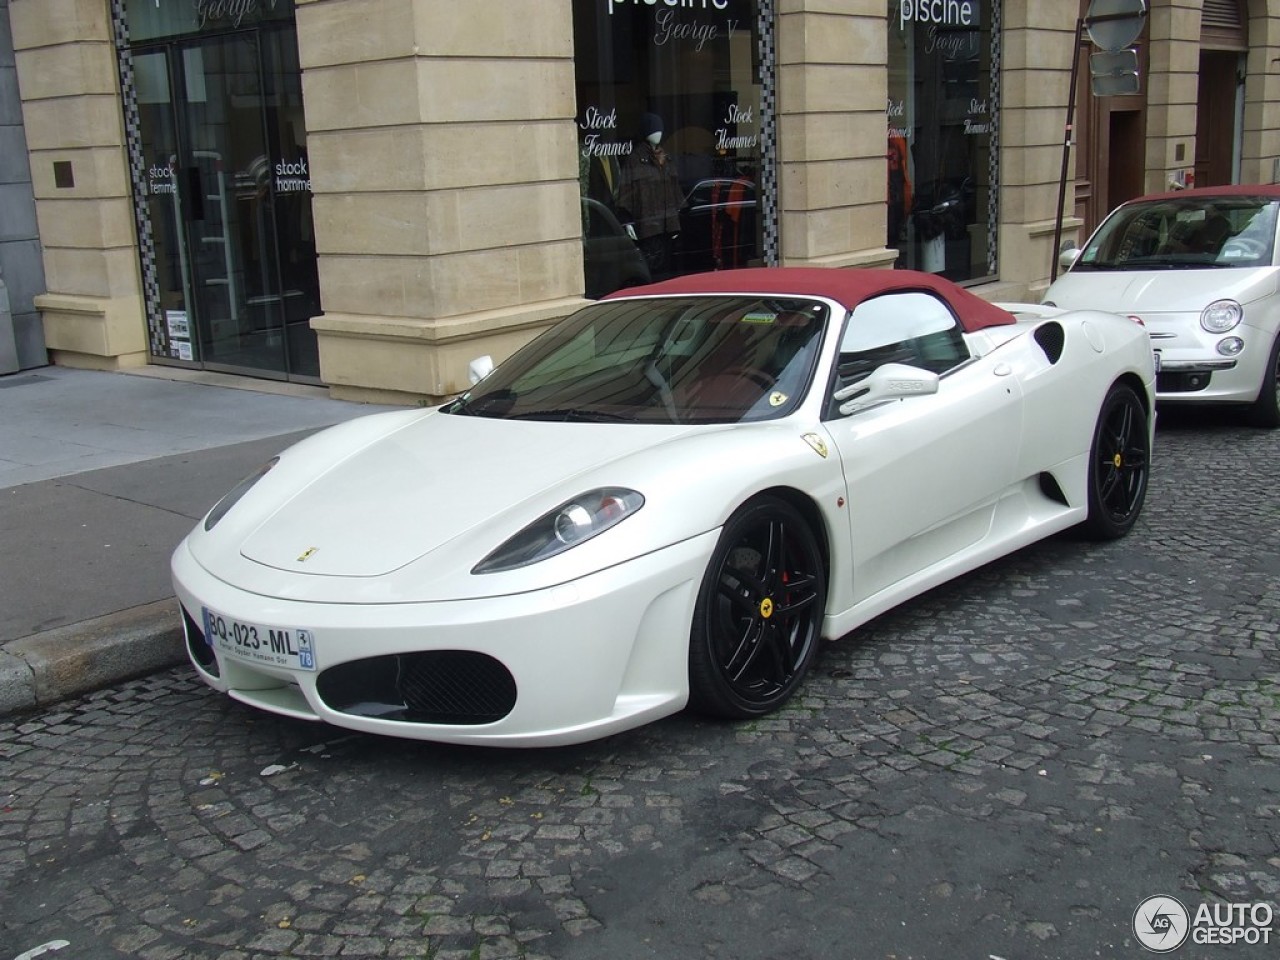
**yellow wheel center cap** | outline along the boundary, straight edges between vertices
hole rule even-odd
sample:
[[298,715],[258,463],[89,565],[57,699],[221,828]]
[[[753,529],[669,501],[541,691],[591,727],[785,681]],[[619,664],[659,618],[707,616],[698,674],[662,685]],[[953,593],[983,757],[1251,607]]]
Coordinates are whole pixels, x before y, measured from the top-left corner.
[[1113,461],[1114,465],[1117,469],[1122,467],[1123,463],[1123,457],[1118,451],[1114,456]]
[[774,603],[770,597],[766,597],[761,602],[759,607],[760,615],[766,619],[770,618],[774,610]]

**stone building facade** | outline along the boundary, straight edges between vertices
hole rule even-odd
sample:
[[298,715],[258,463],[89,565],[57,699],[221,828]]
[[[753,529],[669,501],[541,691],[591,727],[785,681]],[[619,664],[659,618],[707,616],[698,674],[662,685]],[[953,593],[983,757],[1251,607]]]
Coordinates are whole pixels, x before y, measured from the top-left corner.
[[47,363],[42,324],[33,300],[45,289],[33,192],[22,118],[22,106],[18,88],[15,56],[9,29],[8,0],[0,0],[0,376]]
[[[208,0],[7,0],[48,292],[35,298],[53,362],[111,370],[151,363],[322,383],[338,398],[421,403],[465,389],[467,361],[486,352],[500,358],[595,294],[672,272],[760,263],[845,268],[905,266],[947,274],[992,300],[1034,299],[1048,282],[1053,257],[1073,56],[1085,65],[1061,228],[1073,237],[1118,201],[1195,178],[1270,183],[1280,160],[1280,0],[1153,0],[1141,40],[1142,93],[1104,104],[1087,92],[1087,43],[1076,47],[1076,23],[1089,6],[1013,0]],[[1227,157],[1210,164],[1208,118],[1226,123]],[[635,209],[663,189],[677,196],[656,219]],[[1206,92],[1208,68],[1228,80]]]

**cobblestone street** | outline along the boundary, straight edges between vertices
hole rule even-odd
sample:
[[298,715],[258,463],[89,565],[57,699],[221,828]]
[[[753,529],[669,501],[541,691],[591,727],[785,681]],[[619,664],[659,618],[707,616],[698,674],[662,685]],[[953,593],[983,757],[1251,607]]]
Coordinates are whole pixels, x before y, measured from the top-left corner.
[[[1100,546],[1064,536],[1022,551],[907,605],[824,650],[800,697],[782,714],[750,725],[723,725],[681,716],[594,745],[532,752],[461,749],[363,736],[262,714],[212,693],[181,667],[10,722],[0,732],[0,960],[63,939],[57,959],[234,960],[263,957],[610,958],[1061,960],[1144,956],[1131,922],[1143,899],[1164,893],[1186,904],[1280,902],[1280,434],[1247,429],[1225,414],[1164,416],[1145,514],[1130,538]],[[1269,945],[1184,945],[1174,957],[1276,957],[1280,930],[1273,923]]]

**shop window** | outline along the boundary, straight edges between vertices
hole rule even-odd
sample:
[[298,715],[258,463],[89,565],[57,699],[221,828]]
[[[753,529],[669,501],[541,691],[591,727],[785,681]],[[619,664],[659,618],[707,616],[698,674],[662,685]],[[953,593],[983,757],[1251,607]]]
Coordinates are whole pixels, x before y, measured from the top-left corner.
[[998,65],[993,54],[1001,0],[891,0],[888,22],[887,166],[888,246],[899,251],[898,265],[942,275],[957,281],[977,280],[995,274],[996,186],[992,164],[998,115]]
[[580,185],[583,198],[584,256],[587,296],[600,296],[621,287],[693,272],[759,265],[762,261],[762,218],[760,211],[763,130],[757,0],[681,0],[677,3],[646,0],[574,0],[574,16]]
[[318,341],[309,320],[321,312],[301,83],[292,1],[224,0],[158,4],[153,0],[113,0],[117,39],[127,131],[152,359],[164,363],[187,364],[277,379],[319,381]]

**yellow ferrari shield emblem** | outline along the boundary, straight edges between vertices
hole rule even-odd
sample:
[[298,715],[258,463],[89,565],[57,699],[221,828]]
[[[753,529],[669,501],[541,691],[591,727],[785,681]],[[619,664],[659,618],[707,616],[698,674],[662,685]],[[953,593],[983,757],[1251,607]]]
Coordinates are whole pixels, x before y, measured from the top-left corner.
[[828,449],[824,440],[818,435],[814,433],[805,433],[803,438],[815,452],[825,459],[828,455]]
[[770,597],[766,597],[761,602],[759,607],[760,615],[766,619],[770,618],[774,610],[774,603]]

